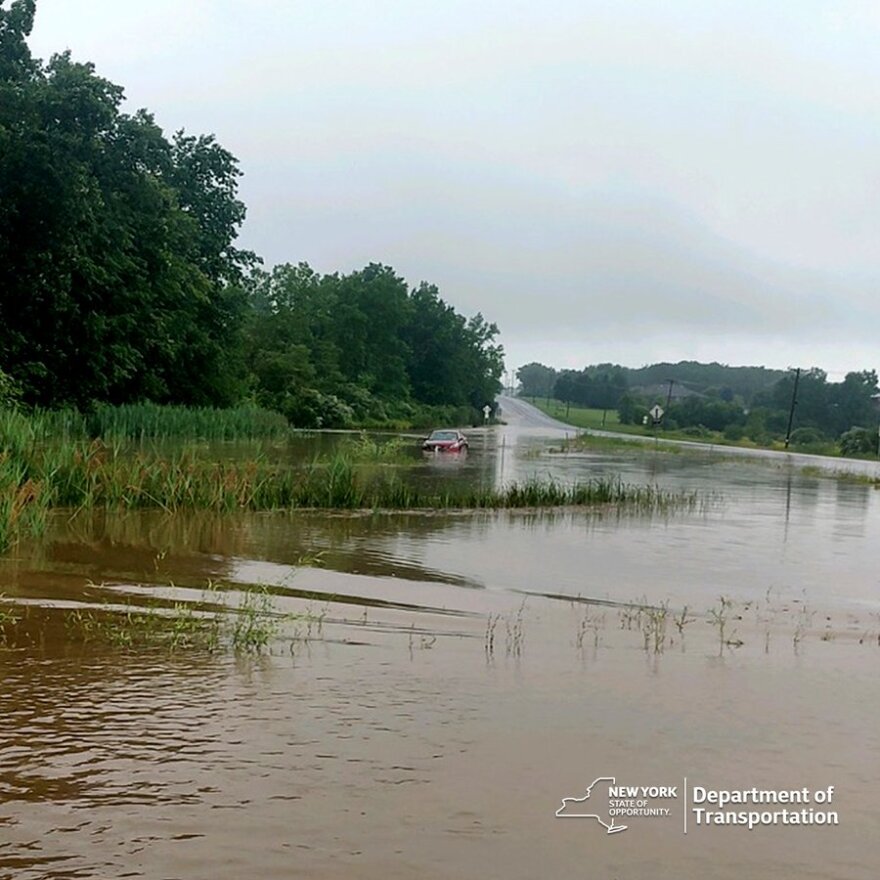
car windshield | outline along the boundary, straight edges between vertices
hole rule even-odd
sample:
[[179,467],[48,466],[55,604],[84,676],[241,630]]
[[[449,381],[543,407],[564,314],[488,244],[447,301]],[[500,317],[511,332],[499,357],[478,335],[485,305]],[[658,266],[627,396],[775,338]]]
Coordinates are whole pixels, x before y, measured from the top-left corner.
[[453,431],[434,431],[430,436],[429,440],[444,441],[453,441],[457,439],[457,434]]

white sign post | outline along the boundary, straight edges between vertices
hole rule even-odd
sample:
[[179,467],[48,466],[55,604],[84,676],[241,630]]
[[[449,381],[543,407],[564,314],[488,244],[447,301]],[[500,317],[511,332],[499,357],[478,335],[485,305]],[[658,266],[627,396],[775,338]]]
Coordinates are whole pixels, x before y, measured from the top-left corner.
[[659,423],[662,419],[664,412],[663,408],[656,404],[649,411],[649,415],[651,416],[652,420],[655,425]]
[[491,414],[491,408],[488,404],[481,409],[484,415],[484,419],[487,423]]

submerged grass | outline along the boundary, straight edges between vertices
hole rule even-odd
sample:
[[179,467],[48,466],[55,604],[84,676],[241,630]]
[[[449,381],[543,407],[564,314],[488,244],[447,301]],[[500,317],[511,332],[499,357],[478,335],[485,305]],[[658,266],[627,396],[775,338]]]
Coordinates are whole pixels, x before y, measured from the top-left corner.
[[615,479],[596,479],[576,484],[532,480],[499,488],[459,487],[432,491],[409,484],[391,471],[358,465],[343,454],[302,468],[261,460],[240,463],[204,461],[194,451],[183,451],[169,458],[140,452],[131,455],[96,441],[90,444],[72,444],[19,461],[0,457],[0,549],[6,549],[21,535],[38,533],[44,528],[47,514],[51,508],[88,509],[99,507],[160,508],[165,510],[202,509],[220,512],[289,509],[493,509],[617,505],[641,511],[692,509],[698,504],[697,492],[672,492],[650,485],[634,486]]
[[171,650],[195,649],[216,650],[220,643],[220,619],[200,616],[187,603],[176,603],[173,608],[163,613],[158,611],[132,608],[122,611],[108,607],[93,609],[77,609],[66,614],[65,627],[71,639],[88,643],[97,642],[119,648],[128,649],[160,645]]
[[397,435],[381,441],[361,431],[356,437],[343,441],[340,448],[340,453],[355,461],[400,464],[408,461],[414,463],[418,460],[412,455],[413,445]]
[[834,469],[824,468],[812,465],[802,467],[800,471],[802,475],[809,477],[824,478],[831,478],[844,482],[872,486],[875,488],[880,488],[880,477],[873,474],[859,473],[838,469]]
[[285,615],[278,610],[273,594],[264,585],[254,585],[229,592],[238,599],[230,604],[218,584],[209,582],[199,602],[176,602],[169,607],[131,607],[123,609],[107,604],[97,608],[81,608],[65,613],[65,627],[70,638],[81,642],[105,644],[120,649],[159,647],[172,651],[193,650],[215,651],[226,650],[247,654],[261,654],[279,634],[283,623],[292,620],[301,620],[303,616]]
[[14,606],[10,605],[8,606],[4,605],[4,596],[0,593],[0,645],[6,644],[7,636],[7,628],[15,625],[18,621],[19,617]]

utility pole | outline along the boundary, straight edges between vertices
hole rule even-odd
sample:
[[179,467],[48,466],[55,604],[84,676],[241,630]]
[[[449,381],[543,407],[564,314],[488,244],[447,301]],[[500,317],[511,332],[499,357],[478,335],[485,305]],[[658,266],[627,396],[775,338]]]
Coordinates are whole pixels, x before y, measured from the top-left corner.
[[797,367],[793,389],[789,416],[786,434],[783,448],[788,449],[789,447],[791,432],[795,408],[797,404],[797,393],[799,381],[800,369]]
[[668,379],[669,385],[666,404],[666,410],[668,411],[671,404],[674,382],[676,381],[673,379]]

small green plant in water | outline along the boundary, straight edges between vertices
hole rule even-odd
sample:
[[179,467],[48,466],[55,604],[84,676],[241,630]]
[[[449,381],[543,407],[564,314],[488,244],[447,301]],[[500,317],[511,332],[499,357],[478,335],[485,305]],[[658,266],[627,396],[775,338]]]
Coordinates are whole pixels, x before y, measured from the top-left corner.
[[[5,644],[7,639],[6,626],[13,627],[20,619],[12,607],[3,607],[1,603],[0,605],[0,644]],[[0,593],[0,603],[4,601],[4,595]]]
[[484,639],[484,649],[488,659],[494,656],[495,634],[496,628],[501,615],[489,613],[487,620],[487,624]]
[[662,653],[665,647],[668,615],[669,617],[669,601],[665,601],[658,606],[649,606],[643,610],[643,623],[644,649],[648,652],[652,647],[655,654]]
[[524,598],[515,615],[509,618],[505,619],[505,649],[508,656],[520,657],[524,649],[524,613],[526,601]]
[[399,437],[395,437],[382,441],[362,431],[355,439],[348,440],[342,444],[342,453],[355,461],[396,462],[408,460],[416,461],[409,453],[412,444]]
[[734,638],[735,632],[729,633],[728,629],[731,619],[733,600],[723,595],[719,597],[719,605],[708,610],[709,623],[717,628],[719,636],[719,656],[723,655],[724,647],[738,647],[742,645],[741,641]]
[[233,648],[236,652],[261,653],[278,633],[280,626],[281,618],[276,610],[273,596],[265,585],[243,591],[238,605],[232,612],[231,636]]

